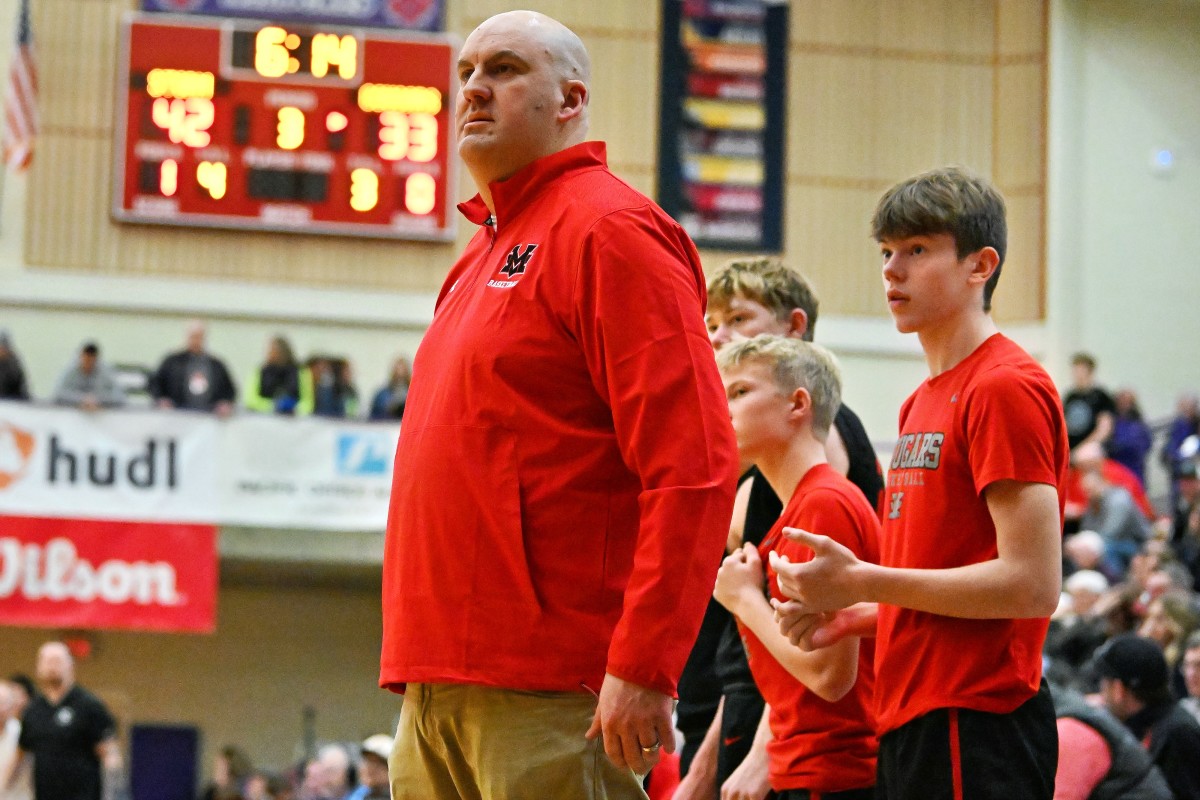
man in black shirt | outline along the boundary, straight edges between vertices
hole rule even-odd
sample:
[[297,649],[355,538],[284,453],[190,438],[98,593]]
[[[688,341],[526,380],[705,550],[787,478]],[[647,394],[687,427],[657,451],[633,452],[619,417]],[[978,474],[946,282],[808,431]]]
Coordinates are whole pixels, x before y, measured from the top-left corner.
[[33,784],[35,798],[55,800],[101,800],[103,785],[102,774],[111,775],[120,772],[120,757],[115,736],[117,727],[109,711],[97,697],[75,683],[74,662],[66,646],[60,642],[48,642],[39,649],[36,676],[41,694],[32,699],[24,715],[19,743],[20,751],[34,756]]
[[[768,791],[765,749],[754,746],[755,733],[763,717],[764,703],[752,676],[735,619],[718,604],[710,603],[699,637],[679,683],[678,720],[686,742],[681,752],[682,783],[676,800],[713,796],[737,770],[736,789],[748,797]],[[804,277],[773,257],[733,261],[709,281],[706,322],[714,351],[729,343],[767,334],[797,337],[812,342],[820,302]],[[843,404],[838,410],[825,447],[829,464],[858,486],[872,506],[878,509],[883,483],[882,472],[869,437],[857,415]],[[781,502],[755,468],[749,468],[742,477],[734,511],[729,549],[736,549],[746,542],[758,545],[783,511]]]
[[231,413],[236,399],[236,388],[223,361],[206,350],[206,325],[201,321],[195,320],[188,324],[186,348],[166,356],[150,379],[150,391],[158,407],[210,412],[224,417]]
[[1092,442],[1103,445],[1113,433],[1115,406],[1113,398],[1102,388],[1095,384],[1094,376],[1096,365],[1095,359],[1085,353],[1076,353],[1071,360],[1073,388],[1063,397],[1064,413],[1067,425],[1069,445],[1072,451],[1085,442]]

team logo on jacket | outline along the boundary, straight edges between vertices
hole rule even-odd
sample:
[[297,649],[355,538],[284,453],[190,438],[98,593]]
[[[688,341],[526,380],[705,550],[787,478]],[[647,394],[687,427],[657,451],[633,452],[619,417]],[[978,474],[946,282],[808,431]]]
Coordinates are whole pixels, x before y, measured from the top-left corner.
[[529,267],[534,253],[539,246],[536,244],[515,245],[507,254],[505,261],[492,279],[488,281],[487,286],[495,288],[510,288],[516,284]]

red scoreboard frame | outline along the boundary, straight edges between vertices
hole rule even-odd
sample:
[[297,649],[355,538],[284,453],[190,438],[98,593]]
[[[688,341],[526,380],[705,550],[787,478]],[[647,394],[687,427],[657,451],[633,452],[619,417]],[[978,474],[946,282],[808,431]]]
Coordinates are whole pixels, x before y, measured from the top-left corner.
[[130,14],[124,19],[118,93],[113,216],[125,222],[449,241],[455,235],[451,193],[455,186],[451,140],[454,46],[448,37],[244,20],[183,18],[152,14]]

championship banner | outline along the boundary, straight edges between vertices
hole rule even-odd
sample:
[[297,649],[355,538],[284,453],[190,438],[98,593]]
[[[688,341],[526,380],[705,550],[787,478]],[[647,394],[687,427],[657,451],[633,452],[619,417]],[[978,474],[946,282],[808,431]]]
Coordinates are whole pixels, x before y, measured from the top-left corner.
[[658,168],[658,201],[685,229],[700,248],[779,253],[783,250],[787,125],[787,58],[789,35],[789,0],[662,0]]
[[386,525],[393,462],[400,429],[396,425],[350,423],[317,418],[283,418],[265,415],[241,417],[222,430],[222,466],[218,477],[221,521],[228,524],[315,529],[382,531]]
[[237,17],[319,24],[355,25],[427,31],[441,31],[443,20],[443,0],[141,0],[142,10],[186,14],[199,14],[226,17]]
[[204,633],[214,631],[218,572],[216,528],[208,525],[0,516],[0,625]]
[[117,410],[85,413],[72,409],[36,406],[26,403],[0,402],[0,514],[53,517],[200,522],[216,522],[214,503],[218,421],[210,415]]

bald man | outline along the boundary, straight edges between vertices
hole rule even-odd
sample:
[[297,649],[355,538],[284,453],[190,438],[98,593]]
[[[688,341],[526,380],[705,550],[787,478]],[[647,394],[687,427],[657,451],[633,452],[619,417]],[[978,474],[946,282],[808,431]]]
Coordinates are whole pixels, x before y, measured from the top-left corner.
[[231,414],[236,397],[236,388],[223,361],[206,350],[206,324],[200,320],[191,320],[186,328],[186,345],[184,349],[166,356],[150,379],[150,392],[159,408],[211,412],[224,416]]
[[459,152],[479,192],[459,209],[479,230],[448,275],[416,360],[397,455],[384,565],[384,636],[380,684],[406,693],[391,767],[394,798],[644,798],[637,778],[673,747],[672,698],[712,586],[732,510],[737,451],[704,324],[705,285],[697,253],[687,235],[655,204],[608,172],[603,143],[586,141],[590,71],[588,52],[574,33],[545,15],[520,10],[488,18],[467,38],[459,55],[456,124]]
[[75,682],[74,660],[63,642],[48,642],[39,649],[35,675],[41,693],[32,699],[24,715],[19,742],[20,752],[34,755],[33,784],[35,797],[59,800],[100,800],[105,779],[112,780],[119,775],[121,761],[116,739],[116,724],[108,710],[98,698]]

